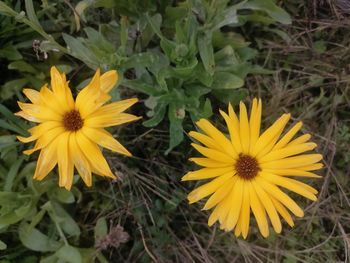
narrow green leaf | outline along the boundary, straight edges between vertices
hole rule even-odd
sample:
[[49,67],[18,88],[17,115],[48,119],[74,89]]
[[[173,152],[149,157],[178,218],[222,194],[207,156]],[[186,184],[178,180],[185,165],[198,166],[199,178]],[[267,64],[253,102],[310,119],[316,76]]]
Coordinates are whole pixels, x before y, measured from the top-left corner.
[[11,16],[16,16],[17,14],[18,13],[4,3],[3,1],[0,1],[0,13],[3,13],[4,15]]
[[183,131],[182,123],[185,116],[185,111],[184,109],[180,107],[176,107],[174,104],[170,104],[169,107],[168,116],[170,123],[169,131],[170,137],[169,148],[165,151],[165,155],[169,154],[170,151],[182,142],[184,138]]
[[265,12],[271,17],[277,21],[283,24],[291,24],[291,18],[289,14],[284,10],[275,4],[273,0],[251,0],[249,1],[243,5],[242,9],[245,9],[260,10]]
[[3,45],[0,50],[0,57],[7,58],[5,59],[12,60],[19,60],[23,58],[21,54],[17,49],[12,43],[8,43],[4,45]]
[[18,60],[20,61],[15,61],[11,63],[8,65],[8,69],[15,70],[17,70],[21,72],[26,72],[34,74],[34,75],[38,73],[38,72],[33,66],[26,62],[22,60]]
[[35,13],[35,12],[32,0],[25,0],[25,7],[27,15],[30,21],[34,24],[39,28],[41,28],[41,25]]
[[4,191],[8,191],[10,192],[12,188],[15,177],[16,176],[17,176],[19,168],[21,165],[23,161],[26,157],[27,156],[21,156],[11,167],[5,180],[4,187]]
[[197,43],[200,56],[203,63],[205,70],[211,75],[215,74],[214,73],[215,65],[213,48],[212,43],[212,38],[211,33],[203,33],[199,35]]

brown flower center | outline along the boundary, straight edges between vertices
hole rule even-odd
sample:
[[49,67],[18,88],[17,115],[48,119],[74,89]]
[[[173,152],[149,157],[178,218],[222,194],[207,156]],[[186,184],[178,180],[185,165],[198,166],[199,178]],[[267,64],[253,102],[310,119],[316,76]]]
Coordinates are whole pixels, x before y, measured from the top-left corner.
[[71,131],[76,131],[82,128],[84,123],[83,119],[81,117],[79,112],[75,110],[73,110],[71,111],[66,113],[63,118],[63,124],[66,130]]
[[257,176],[258,172],[261,170],[257,161],[255,158],[241,153],[235,165],[235,168],[237,172],[237,175],[243,179],[248,180],[250,180]]

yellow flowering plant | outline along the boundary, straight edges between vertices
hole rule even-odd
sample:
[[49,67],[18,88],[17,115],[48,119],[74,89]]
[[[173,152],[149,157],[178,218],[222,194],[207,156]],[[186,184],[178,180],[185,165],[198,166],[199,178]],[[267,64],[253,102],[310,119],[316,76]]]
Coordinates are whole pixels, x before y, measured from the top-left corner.
[[194,203],[210,195],[203,209],[208,210],[214,208],[208,220],[209,227],[219,220],[221,230],[230,231],[234,230],[235,235],[247,237],[249,230],[251,210],[253,212],[261,234],[266,238],[269,234],[268,217],[274,229],[279,234],[282,229],[280,215],[291,226],[295,225],[289,211],[298,217],[304,216],[304,212],[293,199],[279,188],[282,187],[316,202],[317,190],[306,184],[292,178],[288,176],[318,178],[321,177],[311,171],[320,169],[323,165],[319,162],[322,158],[322,154],[302,154],[314,149],[317,145],[309,141],[311,136],[307,134],[292,139],[302,127],[302,123],[298,122],[293,126],[282,136],[283,131],[291,116],[290,114],[284,114],[270,127],[260,134],[262,106],[261,100],[254,99],[249,119],[245,104],[241,101],[239,119],[235,113],[232,106],[228,106],[228,114],[223,111],[219,111],[226,123],[230,137],[228,138],[206,119],[199,120],[196,124],[202,132],[193,131],[188,134],[201,144],[195,143],[191,145],[204,156],[189,159],[204,168],[189,172],[182,178],[183,181],[196,180],[212,180],[198,187],[188,195],[189,202]]
[[75,167],[81,177],[87,186],[92,186],[92,173],[102,176],[115,179],[116,177],[111,170],[99,147],[100,146],[127,156],[131,156],[130,152],[124,147],[108,132],[104,128],[131,122],[141,118],[124,112],[123,112],[138,101],[137,97],[106,104],[112,97],[108,94],[118,81],[118,74],[114,69],[101,75],[98,69],[89,84],[81,90],[74,101],[65,73],[60,73],[56,67],[51,67],[51,88],[46,84],[39,91],[32,89],[24,89],[23,92],[32,103],[17,102],[21,110],[16,115],[39,124],[28,130],[32,136],[26,137],[18,136],[19,141],[26,143],[36,141],[34,148],[23,152],[29,155],[36,151],[40,151],[39,157],[33,179],[40,180],[44,179],[53,168],[58,164],[59,186],[71,189]]

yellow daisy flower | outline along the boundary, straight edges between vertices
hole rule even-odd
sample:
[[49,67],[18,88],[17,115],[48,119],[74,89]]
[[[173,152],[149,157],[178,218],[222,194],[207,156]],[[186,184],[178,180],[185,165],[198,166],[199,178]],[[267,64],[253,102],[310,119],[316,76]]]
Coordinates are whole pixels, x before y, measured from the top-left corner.
[[279,234],[282,229],[280,215],[292,228],[294,223],[288,209],[299,218],[304,216],[303,210],[285,193],[279,188],[282,187],[314,201],[316,200],[317,190],[312,187],[297,180],[289,178],[289,176],[302,177],[321,177],[310,171],[321,169],[323,165],[319,162],[323,156],[319,154],[300,154],[314,149],[318,145],[307,141],[312,137],[308,134],[292,139],[302,126],[300,121],[292,127],[281,137],[282,132],[290,118],[291,114],[283,114],[277,121],[260,135],[262,104],[261,100],[254,99],[249,120],[246,106],[240,101],[240,108],[239,119],[230,104],[228,108],[228,114],[220,110],[220,112],[226,123],[230,137],[229,139],[206,119],[199,120],[196,124],[204,133],[191,131],[189,135],[203,145],[193,143],[192,146],[205,157],[189,159],[202,167],[200,170],[188,172],[181,180],[185,181],[192,180],[214,179],[192,191],[188,196],[189,204],[194,203],[210,195],[210,198],[205,202],[204,210],[214,208],[208,220],[209,227],[219,220],[221,230],[229,231],[233,230],[237,237],[241,235],[246,238],[249,232],[250,216],[252,210],[260,231],[265,238],[269,235],[268,217],[274,229]]
[[24,89],[23,92],[32,103],[17,102],[22,111],[15,114],[23,118],[40,124],[30,129],[31,136],[26,138],[18,136],[19,141],[27,143],[36,140],[34,148],[23,152],[29,155],[36,151],[41,149],[33,179],[42,180],[58,163],[59,181],[59,186],[70,190],[73,180],[74,166],[87,186],[92,186],[92,173],[112,178],[116,178],[112,172],[98,145],[113,151],[129,156],[132,154],[126,149],[108,132],[103,128],[138,120],[140,117],[122,112],[139,101],[135,98],[119,101],[104,105],[111,98],[108,93],[118,81],[118,75],[116,71],[112,70],[100,75],[100,70],[98,69],[89,84],[81,90],[74,101],[71,91],[68,85],[65,74],[60,74],[56,67],[51,67],[51,89],[45,84],[39,92],[33,89]]

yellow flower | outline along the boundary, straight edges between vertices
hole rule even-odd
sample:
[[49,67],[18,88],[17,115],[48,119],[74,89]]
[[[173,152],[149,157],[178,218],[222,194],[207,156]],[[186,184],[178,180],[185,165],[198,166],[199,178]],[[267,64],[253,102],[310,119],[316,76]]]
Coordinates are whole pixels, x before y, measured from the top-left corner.
[[204,146],[193,143],[192,146],[206,158],[190,158],[193,162],[205,168],[189,172],[182,178],[183,181],[209,179],[216,178],[197,188],[188,195],[189,203],[194,203],[210,195],[210,198],[205,202],[204,210],[214,208],[208,220],[209,227],[219,220],[221,230],[229,231],[233,230],[237,237],[241,235],[246,238],[248,234],[250,221],[250,211],[252,211],[260,231],[265,238],[269,235],[269,228],[267,218],[269,218],[274,229],[279,234],[282,229],[280,215],[293,228],[294,222],[287,208],[296,216],[303,217],[303,210],[285,193],[279,188],[282,187],[314,201],[316,200],[317,190],[310,186],[287,176],[304,177],[321,177],[309,171],[321,169],[323,165],[319,162],[323,156],[319,154],[300,154],[304,152],[313,150],[317,145],[307,141],[312,137],[308,134],[292,139],[302,126],[300,121],[292,127],[280,138],[285,127],[290,118],[290,114],[284,114],[271,126],[260,135],[260,131],[262,104],[261,100],[254,99],[249,120],[246,106],[241,101],[239,120],[230,104],[228,110],[228,116],[224,111],[220,112],[225,121],[230,135],[230,140],[225,136],[206,119],[199,120],[196,124],[204,133],[191,131],[189,135]]
[[24,89],[23,92],[32,103],[17,102],[22,111],[15,114],[30,121],[40,123],[40,124],[30,129],[31,136],[26,138],[18,136],[19,140],[26,143],[36,140],[34,148],[23,152],[29,155],[36,151],[41,149],[33,179],[42,180],[58,163],[59,179],[59,186],[64,187],[69,190],[72,186],[74,166],[87,186],[92,186],[92,173],[105,177],[115,178],[98,145],[128,156],[132,155],[108,132],[104,128],[137,120],[139,117],[122,112],[139,101],[135,98],[119,101],[104,105],[111,97],[108,94],[118,80],[117,72],[113,70],[107,72],[100,76],[100,70],[97,70],[90,83],[78,93],[75,102],[64,73],[60,74],[56,67],[51,67],[51,90],[46,83],[39,92],[32,89]]

